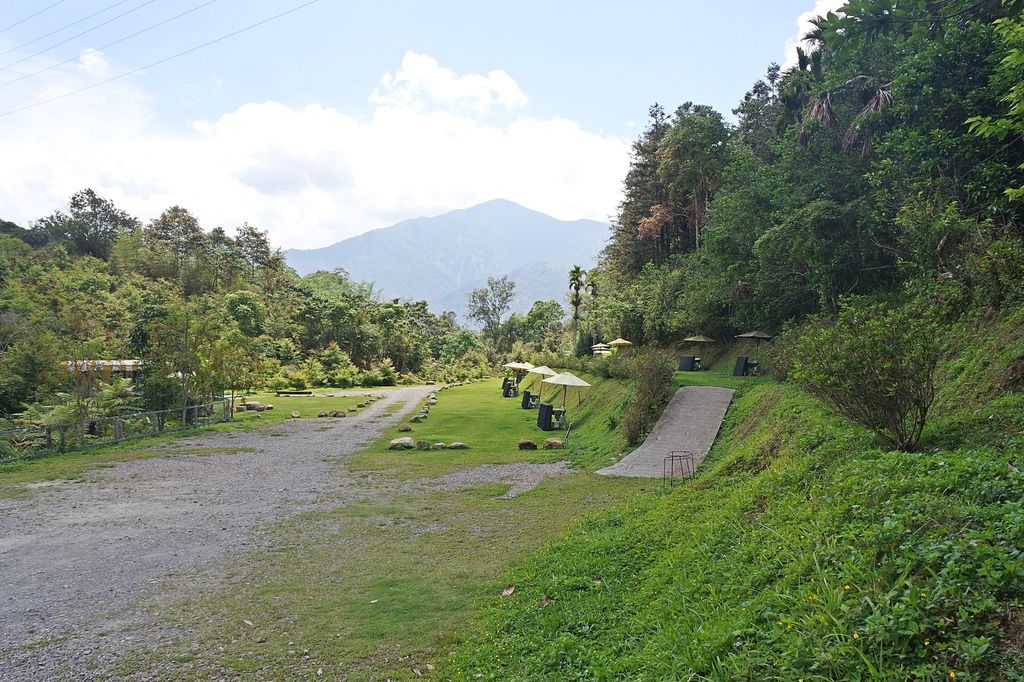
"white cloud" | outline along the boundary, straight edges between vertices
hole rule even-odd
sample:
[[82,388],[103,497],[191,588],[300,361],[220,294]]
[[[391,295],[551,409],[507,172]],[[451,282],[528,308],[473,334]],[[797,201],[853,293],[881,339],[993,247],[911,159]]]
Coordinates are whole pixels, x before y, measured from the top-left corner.
[[[429,57],[409,52],[397,74],[384,74],[370,98],[370,114],[361,119],[318,104],[292,108],[276,102],[250,102],[213,119],[196,121],[185,131],[166,132],[154,124],[156,101],[131,81],[120,81],[0,120],[0,143],[5,151],[0,170],[0,217],[25,223],[61,208],[72,193],[88,185],[146,221],[174,203],[190,208],[207,228],[219,225],[229,228],[247,221],[268,229],[276,245],[305,248],[323,245],[406,218],[438,213],[502,196],[563,219],[608,217],[618,204],[629,155],[628,141],[584,130],[578,123],[558,118],[542,119],[509,112],[526,106],[526,97],[508,73],[456,74]],[[85,54],[75,70],[63,71],[23,95],[26,102],[53,96],[96,80],[85,71],[107,64],[100,53]],[[504,112],[500,124],[488,116],[497,111]]]
[[835,11],[846,4],[847,0],[815,0],[814,8],[804,12],[799,15],[796,22],[797,30],[794,36],[786,39],[784,50],[784,60],[781,68],[786,69],[797,65],[797,56],[796,47],[802,47],[806,52],[811,48],[810,44],[802,39],[815,27],[811,22],[818,17],[826,15],[830,11]]
[[524,107],[528,99],[518,85],[504,70],[492,70],[485,75],[477,74],[458,75],[453,71],[441,66],[430,56],[408,51],[403,58],[400,70],[395,75],[385,71],[370,100],[375,104],[419,109],[428,103],[455,111],[466,111],[479,114],[489,113],[497,104],[506,110]]

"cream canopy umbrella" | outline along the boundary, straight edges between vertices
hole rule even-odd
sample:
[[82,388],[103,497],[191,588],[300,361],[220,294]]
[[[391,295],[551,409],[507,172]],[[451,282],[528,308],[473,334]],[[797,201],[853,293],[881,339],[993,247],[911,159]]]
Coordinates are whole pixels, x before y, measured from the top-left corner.
[[[543,377],[550,376],[554,376],[559,373],[546,366],[541,366],[539,367],[535,367],[529,370],[527,374],[534,374],[538,375],[543,381]],[[533,382],[532,386],[538,382]]]
[[620,337],[608,343],[608,345],[616,349],[632,346],[633,343]]
[[511,362],[503,365],[504,368],[512,369],[517,373],[524,373],[534,368],[532,364],[524,362]]
[[715,339],[702,335],[698,335],[694,336],[688,337],[683,340],[685,342],[708,343],[716,343]]
[[[542,380],[542,383],[546,383],[554,385],[559,385],[563,386],[563,396],[562,407],[564,408],[567,395],[568,386],[583,387],[590,387],[590,384],[578,377],[570,373],[566,373],[558,374]],[[580,397],[578,404],[582,401]]]

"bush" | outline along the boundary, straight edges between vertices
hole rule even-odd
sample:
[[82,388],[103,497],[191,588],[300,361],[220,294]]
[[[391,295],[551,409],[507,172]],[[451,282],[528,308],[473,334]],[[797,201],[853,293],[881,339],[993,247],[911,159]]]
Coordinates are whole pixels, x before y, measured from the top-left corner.
[[633,379],[632,399],[628,404],[622,416],[622,424],[627,445],[636,445],[640,443],[661,413],[665,404],[671,395],[671,382],[675,365],[672,357],[660,350],[644,350],[629,356],[624,355],[618,367],[628,361]]
[[911,451],[917,448],[929,409],[934,399],[934,377],[940,356],[939,329],[928,312],[906,307],[891,309],[886,304],[866,304],[852,299],[843,303],[835,321],[817,318],[794,346],[793,378],[806,389],[831,405],[838,413],[867,427],[893,449]]

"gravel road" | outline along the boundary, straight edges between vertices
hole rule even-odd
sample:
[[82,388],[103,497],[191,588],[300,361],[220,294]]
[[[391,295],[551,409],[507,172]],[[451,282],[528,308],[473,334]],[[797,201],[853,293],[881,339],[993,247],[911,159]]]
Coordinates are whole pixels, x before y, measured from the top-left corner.
[[180,635],[161,622],[154,606],[169,591],[195,590],[196,577],[261,543],[260,531],[272,522],[318,504],[334,505],[375,494],[373,486],[345,474],[336,463],[408,413],[432,390],[429,386],[382,391],[383,399],[347,419],[290,419],[264,430],[198,434],[161,446],[169,454],[93,470],[83,480],[34,483],[28,496],[0,500],[0,679],[7,681],[101,678],[112,673],[128,653],[159,648],[162,640]]

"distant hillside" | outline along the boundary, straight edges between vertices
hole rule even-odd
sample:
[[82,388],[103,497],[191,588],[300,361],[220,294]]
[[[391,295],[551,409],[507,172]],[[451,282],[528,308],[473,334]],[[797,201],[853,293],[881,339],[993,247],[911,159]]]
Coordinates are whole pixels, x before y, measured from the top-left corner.
[[517,295],[513,305],[513,311],[525,312],[535,300],[554,299],[564,304],[567,291],[567,272],[575,264],[591,268],[608,235],[608,224],[590,220],[562,221],[505,200],[494,200],[473,207],[433,217],[416,218],[360,235],[320,249],[285,251],[287,262],[300,274],[342,268],[357,280],[373,282],[385,298],[425,299],[434,311],[453,310],[465,321],[466,299],[470,291],[483,285],[488,277],[509,276],[517,282]]

